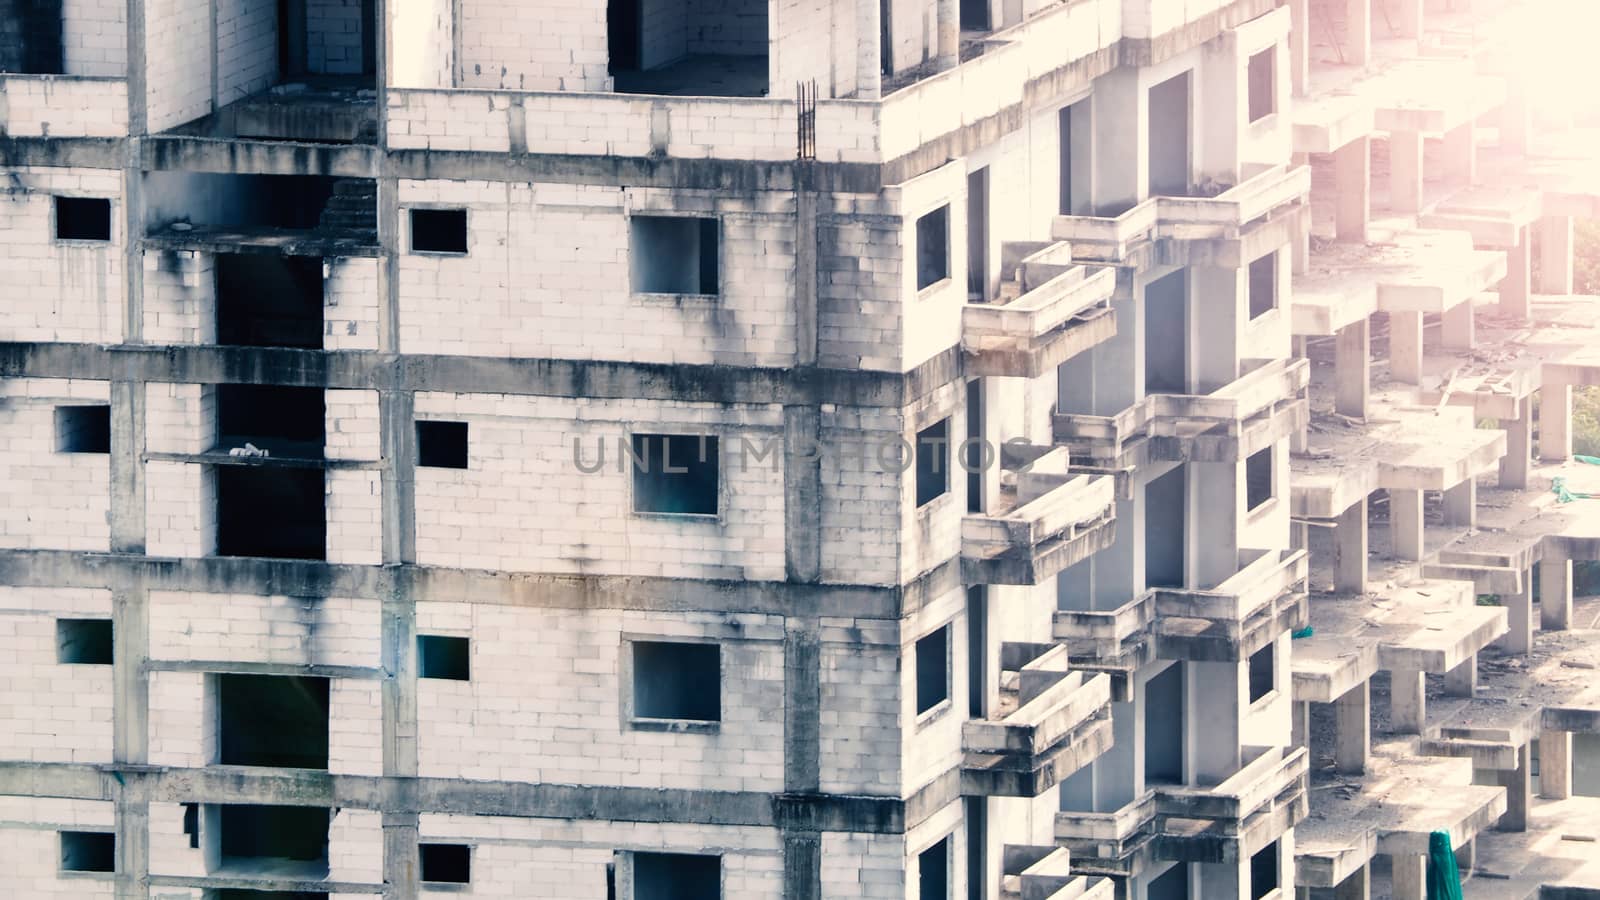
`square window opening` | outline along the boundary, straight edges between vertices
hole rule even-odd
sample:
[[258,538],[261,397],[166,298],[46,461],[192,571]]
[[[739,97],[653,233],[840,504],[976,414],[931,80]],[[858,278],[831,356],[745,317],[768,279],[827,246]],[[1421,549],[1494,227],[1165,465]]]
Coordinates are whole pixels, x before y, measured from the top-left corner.
[[468,254],[467,213],[466,209],[410,209],[411,252]]
[[666,853],[637,852],[632,855],[634,900],[716,900],[722,896],[721,881],[721,860],[719,856]]
[[950,242],[949,209],[947,204],[916,219],[917,290],[921,291],[951,276],[949,248]]
[[110,405],[56,406],[54,414],[57,451],[65,453],[87,453],[108,454],[111,449]]
[[1247,70],[1248,92],[1248,109],[1249,121],[1253,123],[1276,112],[1275,65],[1275,48],[1270,47],[1249,57]]
[[917,434],[915,453],[916,472],[915,476],[916,506],[921,507],[949,491],[950,450],[949,445],[949,419],[947,418],[924,429]]
[[324,892],[280,891],[260,891],[248,889],[219,889],[204,892],[202,896],[203,900],[328,900],[329,895]]
[[1270,253],[1250,263],[1248,271],[1248,292],[1249,318],[1253,320],[1277,308],[1277,253]]
[[632,290],[636,293],[656,293],[714,295],[719,293],[720,228],[717,218],[637,215],[630,218],[630,273]]
[[945,625],[916,641],[915,650],[917,715],[923,714],[949,699],[950,693],[949,666],[949,645],[950,625]]
[[85,198],[56,196],[54,200],[55,212],[55,237],[59,240],[75,240],[108,242],[111,238],[111,200],[104,198]]
[[299,879],[325,878],[328,872],[328,837],[330,814],[328,808],[254,805],[220,805],[208,809],[206,832],[215,826],[217,857],[222,875],[232,872],[267,873]]
[[113,665],[113,621],[109,619],[56,619],[58,664]]
[[1250,894],[1252,900],[1260,900],[1279,887],[1278,854],[1278,842],[1274,841],[1252,855],[1250,863],[1250,873],[1251,877]]
[[1245,462],[1247,511],[1254,511],[1270,501],[1274,495],[1274,479],[1273,448],[1268,447],[1250,455]]
[[325,473],[320,468],[221,465],[213,467],[217,500],[217,555],[230,556],[320,560],[326,557]]
[[919,889],[918,896],[920,900],[949,900],[950,865],[949,838],[945,837],[919,854],[918,861]]
[[633,510],[642,513],[715,516],[719,510],[719,442],[717,437],[704,435],[633,434],[630,439],[633,464]]
[[711,643],[635,641],[632,645],[633,715],[640,718],[685,720],[708,722],[720,721],[720,692],[721,680],[720,645]]
[[226,765],[255,766],[326,770],[328,766],[330,679],[320,677],[220,674],[214,676],[217,694],[219,763]]
[[465,681],[470,680],[470,641],[467,637],[431,635],[418,635],[419,676],[425,678]]
[[1275,689],[1275,644],[1269,643],[1248,657],[1248,678],[1249,702],[1253,704],[1261,700]]
[[324,259],[317,257],[289,256],[248,253],[244,254],[216,254],[215,261],[217,343],[222,345],[287,347],[319,350],[323,348],[324,314]]
[[464,884],[470,883],[471,846],[463,844],[421,843],[419,847],[421,882]]
[[93,872],[111,873],[115,871],[115,834],[110,832],[61,831],[60,836],[60,868],[64,871]]
[[325,392],[322,388],[245,384],[219,384],[215,390],[218,431],[218,450],[225,452],[249,443],[268,452],[270,458],[323,459],[325,446]]
[[444,421],[417,421],[416,430],[419,466],[460,469],[468,469],[468,423]]

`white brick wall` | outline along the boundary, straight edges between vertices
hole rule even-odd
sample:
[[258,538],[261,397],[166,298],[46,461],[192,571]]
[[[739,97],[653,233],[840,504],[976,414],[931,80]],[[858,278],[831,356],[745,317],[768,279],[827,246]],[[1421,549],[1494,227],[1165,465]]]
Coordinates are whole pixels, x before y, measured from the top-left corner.
[[381,473],[375,469],[329,469],[326,476],[326,557],[328,562],[339,564],[376,565],[382,562]]
[[216,280],[214,255],[200,251],[147,251],[143,253],[144,283],[143,311],[145,340],[154,343],[192,344],[197,343],[214,343],[216,339]]
[[[419,564],[518,571],[769,579],[784,578],[783,491],[779,446],[782,414],[778,407],[649,401],[576,400],[483,394],[461,395],[421,392],[416,395],[417,419],[466,420],[469,424],[469,469],[418,468],[416,474],[416,523]],[[632,513],[632,462],[619,462],[619,445],[632,432],[719,435],[722,487],[718,517],[645,516]],[[574,460],[574,441],[587,467],[593,468],[603,444],[607,465],[592,473],[582,472]],[[764,460],[755,457],[765,440],[774,448]]]
[[868,409],[823,406],[820,441],[827,450],[821,457],[821,559],[823,580],[863,584],[900,584],[901,534],[904,497],[902,474],[895,465],[886,465],[879,459],[879,448],[898,446],[905,429],[899,410]]
[[110,454],[61,452],[56,449],[55,407],[59,405],[84,405],[108,403],[108,382],[58,379],[0,379],[0,489],[0,548],[106,551],[109,545]]
[[330,820],[328,839],[329,880],[360,883],[379,884],[383,883],[383,846],[382,815],[379,811],[343,808],[337,811]]
[[378,776],[383,774],[381,681],[377,679],[344,679],[331,679],[329,703],[329,771],[335,774]]
[[12,137],[119,137],[127,134],[127,89],[125,81],[83,77],[0,74],[0,131]]
[[196,557],[210,555],[216,547],[216,520],[214,478],[203,464],[153,460],[146,463],[146,525],[147,553],[152,556]]
[[325,416],[325,456],[331,460],[375,461],[380,457],[379,412],[378,391],[329,389],[324,392]]
[[327,274],[324,283],[324,350],[378,350],[378,328],[380,301],[378,273],[379,261],[374,258],[333,258],[325,261]]
[[166,661],[212,660],[307,665],[378,667],[380,663],[380,603],[375,599],[317,598],[161,591],[149,592],[150,659]]
[[111,598],[107,590],[0,587],[0,759],[43,762],[109,763],[112,756],[112,666],[57,663],[57,618],[111,618]]
[[[422,776],[721,790],[780,791],[783,787],[783,626],[780,618],[768,616],[602,610],[561,610],[423,601],[417,604],[419,634],[467,634],[471,642],[471,681],[419,679],[419,768]],[[722,720],[716,734],[635,730],[622,724],[620,670],[623,634],[638,636],[720,637],[723,670]]]
[[[24,167],[0,170],[0,183],[24,189],[0,192],[0,258],[5,258],[5,278],[0,280],[0,340],[87,342],[94,343],[120,340],[123,291],[121,175],[117,172],[93,169]],[[55,241],[54,195],[112,198],[110,242]]]
[[224,105],[270,87],[277,80],[278,44],[276,5],[258,0],[215,0],[216,34],[217,103]]
[[906,900],[906,864],[904,841],[902,836],[836,832],[823,832],[821,851],[824,862],[821,874],[821,894],[824,900]]
[[153,0],[145,6],[147,112],[150,132],[162,131],[211,112],[211,62],[210,13],[207,0]]
[[0,797],[0,870],[5,872],[5,885],[8,896],[42,900],[89,900],[114,897],[114,875],[99,873],[64,873],[59,871],[60,849],[59,831],[110,831],[114,824],[114,805],[109,802],[46,798]]
[[527,90],[608,91],[606,0],[578,0],[541,6],[537,16],[528,15],[526,6],[501,0],[462,0],[457,5],[459,35],[461,87]]
[[195,454],[209,451],[216,444],[216,395],[214,387],[196,384],[162,383],[147,383],[146,388],[146,451],[154,452]]
[[391,50],[388,57],[390,88],[451,88],[454,83],[454,5],[452,0],[416,0],[396,5],[389,10]]
[[[204,849],[190,848],[188,835],[183,831],[184,805],[179,803],[150,803],[149,808],[149,869],[152,874],[174,876],[205,876]],[[192,897],[179,893],[177,888],[161,887],[159,896],[164,900],[170,896],[187,900],[201,900],[198,890]],[[152,900],[157,896],[153,890]]]
[[72,75],[122,77],[126,74],[126,4],[115,0],[64,0],[61,6],[64,71]]
[[[902,747],[900,731],[900,664],[897,643],[864,648],[859,642],[843,643],[824,642],[821,655],[821,707],[820,711],[821,789],[826,792],[884,796],[899,795]],[[852,626],[877,631],[884,626],[863,622]],[[824,622],[824,632],[836,626]]]
[[151,764],[179,767],[196,768],[208,765],[214,752],[214,721],[208,714],[204,672],[153,671],[149,673],[149,759]]

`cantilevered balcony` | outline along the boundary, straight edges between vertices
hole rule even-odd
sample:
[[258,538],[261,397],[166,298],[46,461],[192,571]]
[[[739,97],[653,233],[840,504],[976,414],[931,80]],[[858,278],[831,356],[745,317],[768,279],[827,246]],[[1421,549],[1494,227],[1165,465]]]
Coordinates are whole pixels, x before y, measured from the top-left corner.
[[969,375],[1037,377],[1068,359],[1116,335],[1115,317],[1111,315],[1110,300],[1116,284],[1115,271],[1109,268],[1090,269],[1071,263],[1071,245],[1059,244],[1005,243],[1002,264],[1008,278],[1001,282],[999,298],[993,303],[967,303],[962,312],[962,345],[967,358]]
[[1310,362],[1304,359],[1242,360],[1242,376],[1207,395],[1151,394],[1114,416],[1056,414],[1053,420],[1054,440],[1067,447],[1077,461],[1098,467],[1123,468],[1155,461],[1182,461],[1235,462],[1300,430],[1309,418],[1309,408],[1303,395],[1309,382]]
[[1130,677],[1133,672],[1155,658],[1150,629],[1155,617],[1155,592],[1148,591],[1111,610],[1057,610],[1054,615],[1053,637],[1067,647],[1070,661],[1075,669],[1103,672],[1111,676],[1113,698],[1119,702],[1131,701]]
[[1001,900],[1112,900],[1116,895],[1116,884],[1108,878],[1093,878],[1073,874],[1073,859],[1067,848],[1055,846],[1005,845],[1002,850],[1002,871]]
[[1007,643],[1001,646],[1000,704],[990,717],[964,722],[962,735],[965,757],[962,774],[962,793],[973,796],[1035,797],[1101,755],[1112,743],[1109,677],[1069,670],[1066,647],[1054,644]]
[[1156,806],[1155,792],[1148,791],[1117,810],[1106,812],[1061,811],[1056,814],[1055,835],[1058,843],[1072,852],[1074,868],[1079,872],[1123,876],[1132,874],[1137,853],[1152,840]]
[[1245,659],[1287,630],[1303,627],[1307,618],[1306,598],[1307,554],[1305,550],[1249,550],[1240,550],[1238,571],[1213,589],[1198,590],[1159,588],[1155,590],[1155,647],[1158,658],[1205,661],[1216,660],[1237,661]]
[[1242,747],[1243,764],[1235,773],[1214,785],[1184,786],[1160,786],[1155,789],[1155,851],[1158,858],[1175,861],[1235,863],[1244,860],[1285,833],[1307,814],[1308,756],[1307,748],[1255,747]]
[[962,519],[962,574],[966,584],[1035,585],[1110,544],[1114,535],[1114,478],[1101,475],[1076,475],[1069,473],[1067,452],[1059,448],[1044,454],[1018,473],[1015,490],[1003,490],[997,504],[1003,509]]

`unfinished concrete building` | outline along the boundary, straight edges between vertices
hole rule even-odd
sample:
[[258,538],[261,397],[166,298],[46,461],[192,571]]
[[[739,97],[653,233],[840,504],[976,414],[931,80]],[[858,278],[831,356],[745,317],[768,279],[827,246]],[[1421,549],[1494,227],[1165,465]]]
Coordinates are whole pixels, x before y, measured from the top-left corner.
[[606,0],[521,5],[459,0],[0,0],[0,714],[0,896],[161,900],[463,896],[605,900],[1185,900],[1387,896],[1421,900],[1429,833],[1448,832],[1474,898],[1600,897],[1600,681],[1600,632],[1574,619],[1572,562],[1600,559],[1599,470],[1572,463],[1571,391],[1600,380],[1600,304],[1573,295],[1572,220],[1600,216],[1587,150],[1523,76],[1536,33],[1564,26],[1532,0]]

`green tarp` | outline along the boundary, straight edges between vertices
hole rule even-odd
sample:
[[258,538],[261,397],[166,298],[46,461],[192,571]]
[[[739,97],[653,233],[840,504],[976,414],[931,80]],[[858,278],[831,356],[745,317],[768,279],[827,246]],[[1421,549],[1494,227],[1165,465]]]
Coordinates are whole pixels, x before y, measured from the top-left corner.
[[1430,836],[1426,878],[1427,882],[1426,897],[1430,900],[1462,900],[1461,880],[1449,834],[1443,831],[1433,831]]

